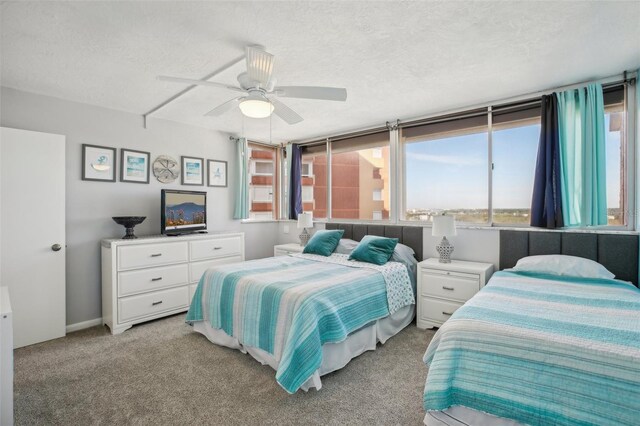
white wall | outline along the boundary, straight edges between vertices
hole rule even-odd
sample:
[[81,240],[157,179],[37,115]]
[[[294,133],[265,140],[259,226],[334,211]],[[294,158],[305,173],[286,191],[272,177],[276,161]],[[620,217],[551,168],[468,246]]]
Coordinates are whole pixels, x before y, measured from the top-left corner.
[[[453,259],[462,260],[484,262],[492,263],[497,270],[499,259],[499,230],[490,228],[484,229],[459,229],[457,231],[458,236],[448,237],[449,241],[454,245]],[[293,242],[299,242],[298,236],[300,232],[293,221],[280,222],[278,244]],[[433,237],[431,234],[431,228],[423,227],[423,255],[425,259],[432,257],[440,257],[435,248],[441,240],[441,237]],[[323,223],[315,223],[313,231],[309,230],[311,234],[317,230],[326,228]],[[288,224],[289,230],[288,234],[283,231]]]
[[[100,239],[118,237],[124,234],[124,228],[114,223],[110,217],[118,215],[147,215],[146,221],[134,229],[137,235],[160,234],[160,189],[165,188],[181,188],[187,190],[206,190],[208,194],[208,225],[210,230],[232,230],[245,232],[246,258],[250,259],[271,256],[278,237],[278,223],[245,224],[232,220],[235,188],[231,178],[235,170],[233,162],[234,148],[227,135],[214,131],[161,120],[151,120],[148,129],[143,128],[142,116],[19,91],[3,87],[0,94],[0,126],[66,135],[67,139],[66,148],[66,165],[52,164],[51,167],[66,167],[66,201],[67,283],[66,288],[67,324],[73,324],[101,317],[100,264]],[[117,167],[118,183],[81,181],[81,147],[83,143],[151,152],[151,162],[157,155],[166,154],[179,160],[182,155],[229,161],[229,188],[182,186],[177,183],[162,185],[151,175],[150,184],[119,183],[119,163]]]

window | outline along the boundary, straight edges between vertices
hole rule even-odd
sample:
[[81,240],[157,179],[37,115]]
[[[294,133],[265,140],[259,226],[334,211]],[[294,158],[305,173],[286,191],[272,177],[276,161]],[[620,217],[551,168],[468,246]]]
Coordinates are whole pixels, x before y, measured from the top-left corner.
[[303,211],[312,211],[314,219],[318,218],[321,219],[327,217],[327,166],[326,143],[323,141],[316,144],[306,145],[302,147],[302,165],[301,170]]
[[608,220],[608,225],[621,226],[626,225],[625,186],[624,159],[625,152],[624,135],[624,102],[606,104],[605,111],[605,130],[606,152],[606,181]]
[[374,189],[373,192],[373,200],[376,201],[381,201],[383,200],[382,195],[382,189]]
[[313,171],[312,173],[313,167],[313,160],[311,159],[306,162],[302,162],[301,167],[301,176],[312,177],[313,175]]
[[277,173],[278,151],[276,147],[265,146],[252,143],[248,143],[249,159],[249,175],[248,179],[249,185],[249,219],[258,220],[268,220],[277,219],[277,193],[276,189]]
[[[389,131],[345,139],[331,141],[331,217],[343,219],[378,220],[388,220],[390,212],[389,187],[390,151]],[[375,199],[372,195],[376,190],[380,191],[380,199]]]
[[401,135],[404,151],[405,219],[429,221],[432,216],[443,212],[454,214],[459,222],[488,223],[488,137],[487,114],[483,114],[459,119],[446,120],[415,127],[404,128]]
[[540,105],[536,104],[525,107],[508,107],[495,109],[492,116],[492,144],[493,182],[492,191],[493,223],[507,225],[513,224],[528,225],[530,221],[530,211],[537,154],[540,132]]
[[[530,209],[540,132],[540,104],[534,100],[517,104],[496,106],[491,109],[491,157],[488,137],[489,109],[470,111],[454,116],[435,118],[430,122],[401,129],[400,138],[404,177],[404,220],[429,221],[433,214],[444,212],[454,214],[459,222],[494,225],[528,225],[530,221]],[[620,85],[604,89],[606,145],[606,174],[608,225],[626,226],[628,221],[626,157],[624,87]],[[489,157],[492,163],[489,168]]]

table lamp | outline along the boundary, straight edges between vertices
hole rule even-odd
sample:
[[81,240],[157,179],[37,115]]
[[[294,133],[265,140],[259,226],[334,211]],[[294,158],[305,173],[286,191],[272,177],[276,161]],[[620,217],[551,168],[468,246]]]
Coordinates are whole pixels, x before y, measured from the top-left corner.
[[454,246],[447,240],[447,236],[456,236],[455,217],[453,216],[443,214],[441,215],[437,215],[433,217],[432,235],[437,237],[442,236],[442,241],[435,247],[440,256],[439,261],[441,263],[451,263],[451,254],[454,250]]
[[313,226],[312,213],[300,213],[298,216],[297,228],[303,230],[299,236],[300,240],[300,244],[302,247],[306,246],[310,238],[310,234],[308,233],[307,228],[312,228]]

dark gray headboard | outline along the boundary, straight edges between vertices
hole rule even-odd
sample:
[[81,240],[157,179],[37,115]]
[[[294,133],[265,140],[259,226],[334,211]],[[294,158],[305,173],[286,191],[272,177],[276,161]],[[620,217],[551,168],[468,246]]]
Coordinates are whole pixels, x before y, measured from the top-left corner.
[[638,234],[608,234],[548,231],[524,231],[500,230],[500,269],[512,268],[520,258],[527,256],[553,254],[562,254],[586,258],[599,262],[615,275],[617,279],[629,281],[638,286],[638,271],[639,261],[638,256],[639,238]]
[[418,261],[423,261],[423,227],[407,226],[377,225],[338,223],[326,223],[326,229],[341,229],[345,231],[343,237],[359,241],[366,235],[373,235],[394,238],[398,238],[399,242],[412,248]]

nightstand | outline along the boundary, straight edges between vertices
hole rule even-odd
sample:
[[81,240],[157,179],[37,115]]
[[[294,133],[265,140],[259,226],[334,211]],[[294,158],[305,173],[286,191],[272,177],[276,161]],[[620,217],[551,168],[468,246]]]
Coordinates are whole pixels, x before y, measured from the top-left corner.
[[297,243],[290,243],[286,244],[274,245],[274,256],[283,256],[287,255],[291,253],[302,253],[304,247]]
[[481,289],[493,273],[493,264],[453,260],[449,263],[440,263],[437,258],[431,258],[418,263],[417,290],[417,326],[421,329],[439,327],[460,307]]

